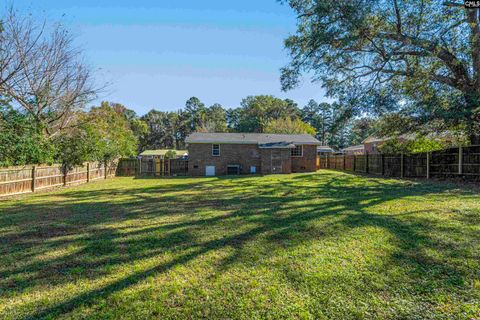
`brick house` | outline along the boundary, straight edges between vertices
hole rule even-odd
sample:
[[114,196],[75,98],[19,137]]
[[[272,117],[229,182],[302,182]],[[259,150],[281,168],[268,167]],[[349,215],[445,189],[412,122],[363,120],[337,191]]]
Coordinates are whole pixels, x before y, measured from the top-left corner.
[[352,146],[342,149],[342,152],[346,155],[361,155],[365,154],[365,147],[362,143],[362,145],[356,145]]
[[371,154],[375,154],[379,153],[379,151],[378,147],[386,141],[385,139],[379,138],[374,136],[370,136],[361,142],[364,144],[365,153]]
[[375,154],[380,153],[379,148],[379,146],[383,144],[387,139],[378,138],[374,136],[370,136],[361,142],[363,144],[350,146],[343,149],[342,150],[345,155],[363,155],[367,153],[370,154]]
[[[365,153],[372,154],[376,154],[381,153],[379,149],[380,146],[387,141],[391,139],[387,137],[385,138],[380,138],[373,135],[371,135],[364,140],[362,141],[364,148]],[[404,135],[400,135],[397,139],[401,142],[404,142],[408,140],[414,140],[416,135],[412,134],[402,134]]]
[[186,142],[189,155],[188,170],[190,176],[206,176],[233,174],[266,174],[277,173],[310,172],[316,171],[317,146],[322,144],[312,136],[307,134],[269,134],[247,133],[193,133],[187,137]]
[[321,156],[323,156],[335,153],[335,150],[328,146],[318,146],[317,149],[317,154]]

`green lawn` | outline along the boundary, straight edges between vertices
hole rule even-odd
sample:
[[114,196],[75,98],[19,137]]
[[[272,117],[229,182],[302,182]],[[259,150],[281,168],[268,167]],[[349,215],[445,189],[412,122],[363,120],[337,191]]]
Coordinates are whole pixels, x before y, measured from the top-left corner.
[[480,317],[480,192],[450,185],[421,183],[358,176],[329,171],[315,173],[258,177],[145,179],[119,178],[0,202],[0,319],[72,318],[105,319],[183,319],[187,318],[228,319],[399,319],[476,319]]

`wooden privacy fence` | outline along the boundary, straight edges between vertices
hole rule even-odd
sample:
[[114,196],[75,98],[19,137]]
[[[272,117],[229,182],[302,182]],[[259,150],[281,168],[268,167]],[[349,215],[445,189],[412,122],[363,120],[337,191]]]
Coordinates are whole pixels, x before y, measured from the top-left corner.
[[365,173],[393,177],[415,177],[420,178],[466,176],[464,177],[480,178],[480,146],[451,148],[446,150],[425,153],[411,154],[407,155],[401,154],[390,155],[378,154],[354,155],[328,155],[320,157],[320,168],[336,169],[354,172]]
[[160,176],[186,176],[188,173],[188,160],[180,159],[132,159],[121,159],[118,164],[117,173],[118,176],[153,176],[151,177]]
[[117,166],[115,162],[110,164],[95,162],[86,163],[82,166],[75,167],[65,172],[60,164],[56,164],[48,166],[44,165],[34,165],[0,168],[0,196],[14,195],[33,192],[44,189],[59,186],[64,186],[85,183],[100,179],[105,179],[111,176],[115,176]]

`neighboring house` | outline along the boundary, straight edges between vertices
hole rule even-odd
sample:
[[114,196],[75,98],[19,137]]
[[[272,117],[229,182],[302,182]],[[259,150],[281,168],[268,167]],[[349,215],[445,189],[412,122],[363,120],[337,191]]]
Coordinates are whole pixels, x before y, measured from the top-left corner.
[[327,155],[335,153],[335,152],[331,147],[327,146],[318,146],[317,149],[317,154],[320,155]]
[[176,155],[176,158],[188,157],[188,152],[187,150],[183,150],[163,149],[158,149],[156,150],[146,150],[139,154],[139,158],[144,159],[163,159],[165,158],[165,154],[170,151],[175,151]]
[[246,133],[193,133],[187,137],[186,141],[189,155],[188,171],[191,176],[208,176],[232,174],[253,174],[258,173],[263,174],[301,172],[311,172],[316,171],[317,146],[322,144],[312,136],[307,134],[268,134]]
[[374,136],[370,136],[366,138],[366,139],[362,141],[364,148],[365,153],[371,154],[375,154],[380,153],[378,147],[386,141],[389,139],[387,139],[379,138]]
[[346,155],[361,155],[365,154],[365,148],[363,144],[362,145],[358,145],[352,146],[342,149],[343,153]]
[[[379,138],[375,136],[371,135],[364,140],[362,142],[364,146],[365,152],[369,154],[376,154],[380,153],[379,147],[384,143],[392,138],[387,137],[385,138]],[[402,142],[409,140],[414,140],[416,136],[413,134],[403,134],[398,137],[398,140]]]
[[[343,149],[344,153],[348,155],[353,155],[351,154],[359,155],[367,153],[370,154],[376,154],[381,153],[379,147],[383,144],[391,139],[390,137],[381,138],[371,135],[362,141],[362,145],[353,146]],[[453,145],[455,145],[456,138],[450,131],[445,131],[440,133],[433,133],[426,136],[432,139],[439,139],[448,142]],[[397,136],[398,141],[402,142],[414,140],[416,139],[416,135],[412,133],[408,133]]]

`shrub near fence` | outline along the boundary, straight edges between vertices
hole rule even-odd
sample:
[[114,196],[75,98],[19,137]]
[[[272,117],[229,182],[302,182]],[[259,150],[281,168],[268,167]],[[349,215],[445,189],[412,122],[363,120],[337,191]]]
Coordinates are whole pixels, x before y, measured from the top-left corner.
[[14,195],[33,192],[44,189],[59,186],[64,186],[85,183],[99,179],[104,179],[111,176],[115,176],[117,164],[113,163],[107,165],[104,163],[93,162],[86,163],[82,166],[77,166],[66,172],[63,170],[61,165],[56,164],[48,166],[42,165],[24,166],[0,168],[0,196]]
[[450,149],[428,153],[422,153],[406,155],[399,154],[391,155],[378,154],[358,155],[338,155],[322,156],[320,166],[322,168],[336,169],[355,172],[373,174],[391,177],[413,177],[417,178],[444,177],[462,176],[476,178],[480,178],[480,146],[470,146],[468,147],[450,148]]

